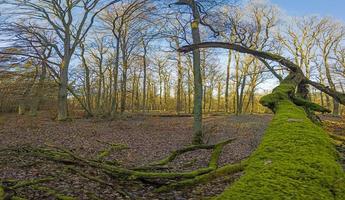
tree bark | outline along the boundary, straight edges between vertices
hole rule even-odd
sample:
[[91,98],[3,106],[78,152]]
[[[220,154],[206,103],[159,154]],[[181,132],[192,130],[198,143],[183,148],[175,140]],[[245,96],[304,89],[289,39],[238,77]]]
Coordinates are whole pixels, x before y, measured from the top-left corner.
[[231,55],[231,50],[229,50],[228,60],[227,67],[226,78],[225,95],[225,112],[228,113],[229,111],[229,89],[230,75],[231,59],[232,53]]
[[[118,86],[118,79],[119,63],[120,45],[120,38],[122,37],[117,37],[116,44],[116,49],[115,56],[114,60],[115,60],[113,72],[113,92],[111,108],[111,115],[114,117],[117,111],[117,104]],[[119,35],[121,36],[120,33]]]
[[147,85],[146,87],[147,77],[147,63],[146,59],[147,53],[147,49],[144,39],[142,39],[143,49],[144,53],[142,58],[143,60],[143,90],[142,108],[142,111],[145,112],[146,112],[146,91]]
[[121,89],[121,105],[120,109],[121,113],[125,113],[124,112],[126,108],[126,104],[127,90],[127,68],[128,70],[127,58],[124,57],[123,60],[123,70],[122,74]]
[[[194,51],[193,49],[193,60],[194,82],[194,129],[193,144],[199,144],[203,143],[202,120],[202,100],[203,102],[202,96],[203,92],[202,91],[202,82],[200,64],[200,51],[199,49],[195,49]],[[192,33],[193,43],[196,44],[202,43],[201,42],[199,27],[200,21],[200,16],[198,8],[196,2],[193,0],[191,2],[191,7],[193,15],[193,22],[191,23]]]
[[[182,98],[181,92],[182,94],[182,77],[183,73],[182,64],[181,52],[177,52],[177,84],[176,101],[176,113],[179,114],[180,114],[181,110]],[[178,48],[180,47],[178,39],[176,37],[176,47]]]
[[65,56],[60,67],[60,81],[58,95],[58,121],[63,121],[67,120],[68,116],[68,98],[67,100],[68,94],[68,89],[67,91],[68,83],[68,70],[70,61],[70,57],[69,53],[65,53]]

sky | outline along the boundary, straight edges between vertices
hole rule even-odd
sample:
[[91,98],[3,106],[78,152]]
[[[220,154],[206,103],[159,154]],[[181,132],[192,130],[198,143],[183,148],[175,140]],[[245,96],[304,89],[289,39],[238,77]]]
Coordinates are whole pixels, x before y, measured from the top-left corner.
[[[263,1],[267,1],[278,6],[281,11],[288,16],[293,16],[298,17],[315,15],[320,16],[327,17],[331,17],[335,19],[340,21],[345,22],[345,0],[261,0]],[[274,77],[273,79],[268,79],[258,86],[259,92],[264,92],[264,93],[277,86],[279,83]]]
[[345,22],[345,0],[270,0],[270,2],[277,5],[290,16],[297,16],[312,15],[331,16],[344,22]]
[[[261,0],[263,1],[267,1],[278,6],[282,12],[288,16],[306,16],[311,15],[330,16],[341,21],[345,22],[345,0]],[[266,81],[262,84],[260,86],[261,91],[265,91],[274,87],[278,84],[277,80],[271,79]],[[221,62],[226,64],[227,58],[227,53],[228,52],[224,51],[224,58]],[[0,12],[7,9],[0,6]],[[1,48],[1,42],[0,45]]]

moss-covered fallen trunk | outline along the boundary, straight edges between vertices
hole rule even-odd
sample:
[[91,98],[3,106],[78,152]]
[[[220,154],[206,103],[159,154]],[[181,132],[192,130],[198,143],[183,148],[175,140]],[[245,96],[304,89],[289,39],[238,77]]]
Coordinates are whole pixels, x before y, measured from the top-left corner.
[[215,199],[232,199],[236,200],[261,199],[319,199],[345,200],[345,175],[339,163],[337,163],[338,155],[327,133],[319,126],[313,123],[307,116],[305,109],[294,104],[292,100],[298,81],[294,82],[293,77],[287,77],[291,80],[285,80],[269,95],[263,98],[261,103],[271,108],[275,113],[274,119],[270,124],[261,143],[258,148],[251,156],[245,169],[245,174],[237,181],[220,195]]

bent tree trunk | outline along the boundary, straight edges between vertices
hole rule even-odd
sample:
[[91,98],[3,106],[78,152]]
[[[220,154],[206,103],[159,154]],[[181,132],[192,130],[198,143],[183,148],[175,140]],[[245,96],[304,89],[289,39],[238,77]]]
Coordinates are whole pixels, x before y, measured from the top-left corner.
[[[258,148],[251,156],[248,160],[244,175],[228,189],[217,198],[220,199],[336,199],[345,199],[345,175],[341,167],[337,162],[338,156],[330,138],[322,128],[311,121],[310,117],[313,116],[313,111],[324,112],[330,111],[305,99],[308,93],[306,86],[308,84],[331,96],[345,106],[345,94],[336,91],[319,83],[317,83],[306,78],[298,65],[279,55],[247,48],[243,46],[235,44],[219,42],[205,42],[203,43],[190,45],[179,48],[180,52],[188,52],[198,48],[223,48],[249,54],[264,59],[275,61],[288,68],[291,72],[271,94],[263,97],[260,101],[263,105],[269,107],[275,114],[273,121],[270,124],[261,143]],[[298,91],[297,95],[294,91]]]
[[[284,79],[279,86],[274,89],[272,93],[263,97],[260,101],[261,104],[270,108],[275,114],[273,121],[271,122],[259,147],[252,155],[249,159],[244,175],[221,195],[216,199],[315,199],[345,199],[345,175],[341,167],[337,162],[337,154],[327,133],[320,127],[312,122],[303,108],[294,104],[296,97],[300,95],[295,93],[296,89],[303,83],[303,74],[292,73]],[[312,110],[324,112],[326,109],[310,102],[303,105]]]

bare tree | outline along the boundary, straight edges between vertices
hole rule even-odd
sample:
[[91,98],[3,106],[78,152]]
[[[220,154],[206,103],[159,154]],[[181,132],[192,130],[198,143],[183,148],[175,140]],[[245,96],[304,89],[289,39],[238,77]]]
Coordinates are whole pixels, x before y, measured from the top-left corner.
[[[35,25],[36,30],[50,30],[55,34],[57,39],[53,42],[49,41],[40,31],[34,33],[37,38],[47,43],[47,45],[53,48],[60,59],[59,70],[59,76],[60,80],[58,96],[58,120],[66,120],[68,116],[68,102],[67,104],[68,80],[69,66],[73,55],[77,47],[86,36],[93,24],[97,15],[103,10],[109,6],[117,2],[118,0],[103,1],[97,0],[86,0],[78,1],[66,0],[62,1],[58,0],[47,1],[21,0],[16,0],[10,4],[20,7],[18,8],[23,12],[22,17],[27,19],[27,23],[32,24],[32,22],[37,22]],[[78,12],[81,17],[73,17],[74,12]]]
[[[327,19],[326,19],[321,22],[323,28],[321,36],[319,43],[319,46],[321,51],[321,55],[325,72],[326,78],[328,82],[329,86],[332,90],[336,90],[336,86],[332,76],[332,71],[331,67],[330,58],[333,52],[333,49],[341,42],[345,35],[345,29],[338,24],[331,21]],[[333,98],[333,114],[335,115],[339,115],[339,103],[337,99]]]

